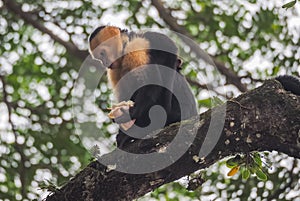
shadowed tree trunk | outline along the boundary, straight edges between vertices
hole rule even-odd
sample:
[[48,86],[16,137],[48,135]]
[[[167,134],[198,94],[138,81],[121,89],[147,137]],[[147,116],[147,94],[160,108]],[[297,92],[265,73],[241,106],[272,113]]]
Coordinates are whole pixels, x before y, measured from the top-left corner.
[[[155,172],[139,174],[131,174],[116,171],[117,167],[118,161],[125,160],[126,153],[119,153],[114,151],[99,158],[100,161],[105,161],[112,165],[107,167],[96,161],[92,162],[65,185],[63,187],[47,197],[46,201],[81,200],[130,200],[138,198],[162,185],[180,178],[201,169],[207,168],[214,163],[223,158],[238,153],[248,153],[252,151],[270,151],[274,150],[285,153],[296,158],[300,158],[300,97],[285,91],[282,87],[280,83],[274,80],[267,80],[265,84],[258,88],[243,94],[238,97],[208,111],[195,118],[172,125],[159,132],[156,138],[141,143],[137,142],[133,143],[128,149],[131,152],[144,154],[156,152],[163,153],[163,148],[168,146],[176,135],[180,126],[187,139],[193,139],[192,143],[181,157],[169,166]],[[203,146],[206,146],[204,152],[208,149],[213,149],[207,154],[201,155]],[[188,142],[183,141],[177,145],[179,149],[189,143]],[[215,127],[222,126],[219,132]],[[130,165],[135,165],[135,161],[131,161]],[[218,136],[217,141],[214,137]]]

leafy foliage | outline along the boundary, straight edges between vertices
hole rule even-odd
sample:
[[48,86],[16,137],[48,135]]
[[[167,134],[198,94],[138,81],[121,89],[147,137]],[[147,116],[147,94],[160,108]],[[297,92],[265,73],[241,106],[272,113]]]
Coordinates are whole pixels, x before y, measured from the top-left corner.
[[244,179],[248,179],[251,173],[256,175],[258,179],[265,181],[267,180],[267,175],[262,171],[263,165],[262,160],[260,155],[257,151],[253,153],[244,155],[235,155],[237,156],[231,158],[226,161],[226,166],[232,169],[228,172],[227,176],[234,176],[239,170],[241,166],[242,168],[242,178]]
[[286,8],[287,9],[292,7],[296,4],[297,0],[295,0],[290,2],[289,2],[283,5],[282,8]]
[[[63,42],[76,47],[78,52],[87,50],[87,38],[94,28],[102,24],[113,24],[135,30],[150,28],[169,28],[168,24],[162,19],[150,0],[142,1],[123,0],[119,1],[89,1],[1,0],[0,5],[1,12],[0,21],[0,35],[1,39],[0,54],[0,99],[0,200],[31,200],[48,195],[46,189],[54,190],[68,180],[87,164],[93,156],[87,150],[86,144],[100,147],[100,153],[113,149],[115,126],[105,117],[105,111],[110,102],[111,92],[104,76],[95,91],[87,89],[82,92],[95,99],[82,112],[74,114],[76,100],[80,102],[78,94],[73,94],[76,80],[83,61],[80,57],[69,50]],[[259,81],[278,74],[299,74],[299,25],[292,21],[300,15],[296,11],[299,5],[292,1],[285,4],[281,1],[246,0],[240,1],[230,1],[191,0],[187,1],[161,1],[171,13],[176,22],[185,28],[204,51],[213,56],[242,78],[242,82],[250,89],[260,83]],[[240,167],[240,171],[231,178],[227,178],[224,160],[203,172],[206,181],[194,191],[186,190],[186,180],[166,185],[141,199],[166,200],[203,200],[216,199],[225,196],[229,199],[253,200],[259,197],[266,200],[276,199],[291,200],[299,195],[299,161],[287,157],[277,153],[265,156],[266,160],[272,160],[272,169],[262,170],[261,157],[256,153],[250,156],[251,162],[246,164],[247,157],[233,161],[228,158],[227,163],[231,168]],[[201,112],[219,103],[240,93],[238,89],[227,82],[227,78],[215,69],[196,59],[188,47],[178,41],[181,53],[184,57],[184,68],[182,72],[189,78],[209,87],[204,89],[195,84],[191,85]],[[26,15],[25,17],[7,6],[7,2],[16,3]],[[74,117],[82,117],[84,123],[79,125],[73,122]],[[96,70],[91,67],[90,72],[92,80]],[[37,23],[43,26],[44,30],[36,28]],[[260,180],[249,175],[255,173]],[[90,130],[92,124],[98,131]],[[34,22],[27,21],[31,17]]]

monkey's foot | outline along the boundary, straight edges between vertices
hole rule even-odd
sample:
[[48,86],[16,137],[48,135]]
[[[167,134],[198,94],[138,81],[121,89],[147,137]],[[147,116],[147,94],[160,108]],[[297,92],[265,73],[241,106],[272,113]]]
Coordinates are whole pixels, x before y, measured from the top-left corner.
[[[130,101],[123,101],[117,104],[113,105],[112,106],[110,113],[108,114],[109,118],[114,119],[119,119],[122,117],[120,116],[127,115],[128,117],[129,113],[128,115],[129,108],[134,106],[134,102],[129,100]],[[135,119],[122,123],[120,123],[121,128],[126,131],[127,130],[133,126],[135,122]]]

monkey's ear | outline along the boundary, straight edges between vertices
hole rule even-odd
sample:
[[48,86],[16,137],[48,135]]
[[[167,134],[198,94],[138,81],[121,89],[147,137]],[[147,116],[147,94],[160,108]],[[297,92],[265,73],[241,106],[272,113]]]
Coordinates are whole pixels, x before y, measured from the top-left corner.
[[175,66],[176,64],[176,69],[181,70],[182,68],[183,61],[179,58],[178,57],[176,62]]

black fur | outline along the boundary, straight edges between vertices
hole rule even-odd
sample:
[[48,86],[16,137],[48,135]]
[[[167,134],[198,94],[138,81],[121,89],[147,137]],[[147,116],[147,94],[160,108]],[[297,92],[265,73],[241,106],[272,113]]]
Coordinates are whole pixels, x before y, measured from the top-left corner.
[[[89,43],[91,42],[93,38],[95,38],[100,31],[107,26],[99,26],[101,27],[97,27],[90,35],[88,39]],[[127,33],[128,32],[127,29],[120,29],[119,27],[120,32],[123,33]]]
[[[197,115],[196,103],[193,95],[184,76],[178,74],[182,63],[177,54],[178,49],[174,42],[167,36],[156,32],[149,32],[141,33],[129,32],[124,29],[120,29],[121,33],[127,35],[129,41],[126,41],[123,48],[132,40],[137,37],[145,38],[149,42],[150,46],[148,52],[150,66],[145,66],[135,69],[139,73],[127,74],[128,78],[124,80],[126,76],[121,79],[117,86],[117,90],[119,97],[118,102],[132,100],[134,103],[134,107],[130,107],[129,111],[124,111],[122,116],[114,119],[114,121],[120,124],[130,121],[132,119],[136,119],[135,125],[125,132],[120,128],[117,137],[117,146],[122,149],[125,149],[132,140],[142,140],[151,132],[160,128],[145,128],[154,121],[160,122],[160,118],[162,115],[155,113],[150,121],[149,112],[152,107],[158,105],[162,107],[166,114],[166,121],[164,127],[174,123],[191,117]],[[105,26],[100,26],[90,35],[89,42],[91,42]],[[139,88],[138,87],[153,80],[153,77],[163,84],[161,86],[157,85],[149,84]],[[183,96],[182,101],[183,108],[181,108],[179,102],[173,93],[174,92],[179,93]],[[169,70],[166,75],[165,67],[175,70]],[[129,93],[130,90],[138,88],[134,93]],[[163,68],[154,68],[159,66]],[[137,128],[144,128],[141,130]],[[132,136],[127,135],[128,133]]]
[[282,75],[284,76],[279,76],[275,78],[276,80],[280,82],[285,90],[290,91],[290,92],[299,96],[300,96],[300,78],[294,76],[288,75]]
[[106,27],[107,26],[99,26],[101,27],[97,27],[90,35],[88,41],[89,39],[89,43],[91,43],[92,39],[96,37],[96,36],[102,29]]
[[[149,116],[149,109],[156,105],[163,107],[167,117],[164,127],[165,127],[171,124],[191,117],[197,115],[195,99],[183,75],[176,76],[178,65],[177,48],[174,42],[169,38],[163,34],[152,32],[145,32],[142,36],[150,42],[150,47],[149,54],[150,60],[149,64],[154,65],[158,65],[174,69],[171,73],[167,75],[160,71],[154,72],[149,68],[154,66],[145,67],[138,69],[139,73],[135,76],[134,74],[123,83],[119,84],[120,88],[118,90],[121,98],[117,101],[124,101],[131,100],[136,104],[129,110],[129,114],[125,114],[114,120],[119,123],[130,121],[130,119],[136,119],[135,125],[139,127],[147,127],[151,122]],[[153,76],[161,80],[162,83],[169,88],[180,93],[184,94],[184,108],[181,108],[177,99],[172,92],[162,86],[152,85],[143,86],[134,92],[133,96],[129,97],[130,94],[127,94],[131,87],[141,86],[144,83],[153,78]],[[117,146],[120,148],[124,148],[133,140],[137,140],[137,139],[129,136],[120,129],[117,138]],[[143,130],[142,133],[132,128],[125,132],[128,132],[142,139],[148,134],[157,129]],[[182,109],[184,110],[184,116],[182,116]],[[154,120],[159,117],[160,116],[155,116]]]

